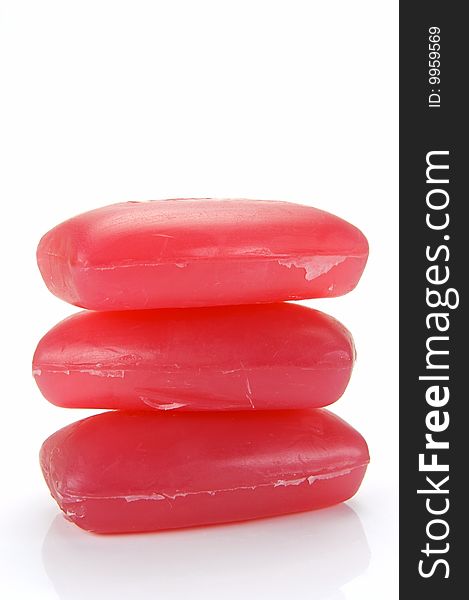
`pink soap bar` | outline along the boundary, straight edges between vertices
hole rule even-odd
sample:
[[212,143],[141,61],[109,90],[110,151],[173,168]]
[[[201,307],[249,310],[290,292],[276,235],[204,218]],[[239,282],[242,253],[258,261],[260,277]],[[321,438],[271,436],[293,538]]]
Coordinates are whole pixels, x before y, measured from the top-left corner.
[[94,310],[117,310],[261,303],[293,299],[339,296],[353,289],[359,280],[367,259],[368,247],[366,239],[358,229],[341,219],[321,210],[288,202],[243,200],[180,199],[159,201],[121,203],[94,210],[75,217],[55,227],[42,238],[37,251],[38,264],[46,285],[55,295],[75,305]]
[[348,384],[355,357],[352,335],[337,321],[324,313],[294,304],[278,304],[115,312],[82,312],[74,315],[55,326],[40,342],[33,358],[33,373],[44,396],[51,402],[60,406],[75,408],[215,410],[309,408],[328,405],[340,397]]
[[44,442],[40,455],[41,468],[52,495],[69,519],[85,530],[101,533],[140,532],[251,519],[321,508],[347,500],[355,494],[363,478],[369,458],[366,443],[356,430],[323,408],[299,411],[165,413],[120,411],[103,413],[72,424],[58,431]]

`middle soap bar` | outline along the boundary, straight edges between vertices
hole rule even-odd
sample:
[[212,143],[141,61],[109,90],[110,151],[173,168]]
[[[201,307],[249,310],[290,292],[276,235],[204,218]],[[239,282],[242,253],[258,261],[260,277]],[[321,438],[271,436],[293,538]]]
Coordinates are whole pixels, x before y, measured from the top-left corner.
[[39,343],[33,361],[33,373],[44,396],[55,405],[73,408],[215,410],[311,408],[329,405],[340,397],[348,384],[355,357],[353,340],[347,329],[332,317],[318,311],[294,304],[278,304],[117,312],[82,312],[68,318],[49,331]]

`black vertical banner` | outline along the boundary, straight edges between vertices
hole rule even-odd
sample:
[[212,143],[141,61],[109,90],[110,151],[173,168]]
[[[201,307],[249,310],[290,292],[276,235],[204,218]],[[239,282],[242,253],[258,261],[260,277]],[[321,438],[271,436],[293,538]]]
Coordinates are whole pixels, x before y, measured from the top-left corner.
[[469,575],[464,541],[466,498],[469,431],[467,418],[469,366],[468,344],[463,341],[469,333],[469,320],[465,312],[469,257],[469,231],[466,221],[469,198],[463,182],[469,169],[467,147],[468,119],[465,111],[469,62],[469,28],[462,13],[467,9],[467,2],[400,2],[400,348],[400,594],[402,598],[449,599],[465,597],[465,583]]

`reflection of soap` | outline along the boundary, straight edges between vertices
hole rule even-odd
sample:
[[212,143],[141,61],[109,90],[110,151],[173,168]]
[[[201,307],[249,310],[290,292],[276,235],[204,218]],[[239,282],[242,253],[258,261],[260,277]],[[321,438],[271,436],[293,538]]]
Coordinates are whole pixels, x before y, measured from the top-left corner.
[[305,582],[309,582],[309,597],[319,600],[338,593],[338,589],[365,571],[368,565],[370,553],[361,522],[353,510],[344,503],[329,509],[287,516],[281,519],[266,519],[233,525],[162,532],[156,535],[90,536],[58,516],[54,519],[44,541],[42,552],[44,567],[61,600],[81,600],[85,598],[132,598],[137,588],[140,597],[179,600],[184,597],[236,600],[240,598],[301,598],[305,596]]
[[355,287],[365,266],[368,253],[367,241],[359,230],[342,219],[311,207],[285,202],[241,200],[180,199],[162,201],[121,203],[94,210],[75,217],[55,227],[41,239],[37,255],[39,267],[46,284],[53,293],[72,304],[95,310],[119,310],[149,308],[241,304],[342,295]]
[[323,313],[301,306],[285,303],[265,305],[113,312],[82,312],[70,317],[52,329],[40,342],[33,361],[33,372],[40,388],[46,398],[59,406],[87,408],[184,410],[217,410],[305,408],[324,406],[333,402],[341,396],[349,380],[355,356],[351,335],[340,323]]
[[258,518],[325,507],[348,499],[358,490],[369,459],[366,444],[361,435],[338,417],[322,409],[300,411],[202,412],[185,413],[157,412],[110,412],[90,417],[61,429],[45,441],[41,450],[41,464],[45,478],[53,496],[69,519],[84,529],[100,533],[139,532]]

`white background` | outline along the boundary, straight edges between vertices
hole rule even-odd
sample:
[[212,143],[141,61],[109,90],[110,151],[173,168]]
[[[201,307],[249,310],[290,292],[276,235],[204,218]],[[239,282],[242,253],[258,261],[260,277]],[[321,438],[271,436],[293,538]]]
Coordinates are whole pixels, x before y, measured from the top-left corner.
[[[205,1],[122,1],[0,0],[0,114],[1,276],[1,370],[2,376],[0,525],[1,529],[0,597],[7,599],[102,598],[222,599],[287,598],[367,600],[397,599],[397,1]],[[54,323],[76,310],[52,296],[44,287],[35,263],[35,249],[40,236],[57,223],[77,213],[112,202],[183,196],[236,197],[290,200],[314,205],[339,215],[360,227],[369,239],[372,254],[359,288],[345,298],[307,302],[341,319],[354,334],[359,356],[350,387],[333,409],[363,433],[369,443],[372,461],[361,491],[345,507],[243,524],[139,536],[100,537],[87,534],[62,519],[41,477],[37,457],[41,442],[57,428],[91,413],[54,408],[42,398],[30,375],[30,361],[37,341]]]

